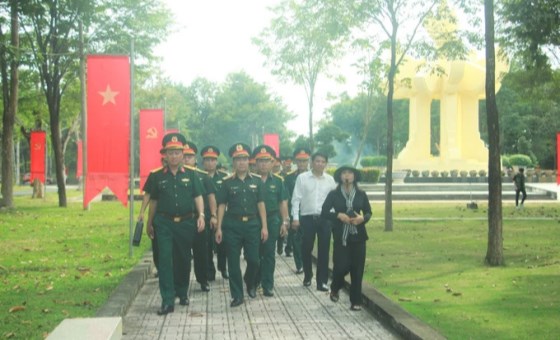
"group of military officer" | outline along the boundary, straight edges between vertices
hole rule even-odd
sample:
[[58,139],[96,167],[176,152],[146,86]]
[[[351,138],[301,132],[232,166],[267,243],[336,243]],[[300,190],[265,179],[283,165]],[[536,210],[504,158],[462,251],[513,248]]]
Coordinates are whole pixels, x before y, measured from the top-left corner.
[[[216,249],[218,261],[217,267],[224,279],[229,279],[232,308],[244,303],[244,284],[249,297],[256,298],[257,287],[261,286],[265,296],[274,296],[275,249],[277,240],[289,234],[294,243],[293,250],[297,274],[302,272],[301,255],[297,250],[301,248],[301,232],[289,228],[290,224],[288,201],[297,175],[306,170],[309,157],[308,149],[297,150],[294,154],[299,169],[283,178],[272,171],[277,156],[273,148],[266,145],[257,146],[254,150],[244,143],[236,143],[228,150],[234,167],[231,176],[216,170],[219,151],[217,147],[209,145],[201,149],[204,171],[196,168],[197,146],[178,133],[171,133],[164,136],[161,150],[164,166],[151,172],[143,188],[145,194],[139,218],[143,218],[145,208],[149,206],[147,233],[152,240],[158,274],[162,305],[156,314],[163,315],[174,312],[175,298],[179,298],[179,305],[189,305],[188,292],[192,252],[195,276],[203,291],[210,291],[209,281],[215,280],[216,271],[213,261],[213,253]],[[245,274],[241,276],[240,259],[242,247],[247,264]],[[252,157],[256,163],[256,173],[250,172],[249,161]]]

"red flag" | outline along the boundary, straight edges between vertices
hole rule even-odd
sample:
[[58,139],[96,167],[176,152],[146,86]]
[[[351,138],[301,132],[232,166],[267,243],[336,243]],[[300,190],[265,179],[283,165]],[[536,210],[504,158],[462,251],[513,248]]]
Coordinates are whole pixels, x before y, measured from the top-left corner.
[[36,177],[41,183],[45,184],[45,171],[46,167],[45,165],[46,135],[46,131],[32,131],[30,137],[30,183],[34,183],[33,182]]
[[557,132],[557,184],[560,184],[560,132]]
[[280,154],[279,145],[279,135],[277,134],[264,134],[263,137],[264,144],[269,146],[273,148],[275,150],[276,154],[276,155],[278,158]]
[[140,188],[143,188],[145,182],[151,170],[160,166],[161,166],[161,158],[160,151],[164,128],[163,114],[163,110],[159,109],[154,109],[152,110],[140,110],[139,119],[139,133],[140,169]]
[[76,143],[77,150],[76,167],[76,178],[79,179],[82,175],[83,160],[82,157],[82,146],[83,148],[82,140],[77,140]]
[[128,56],[89,55],[87,59],[87,158],[86,183],[83,203],[84,207],[99,193],[107,186],[126,207],[128,200],[127,195],[129,184],[130,98],[130,69]]

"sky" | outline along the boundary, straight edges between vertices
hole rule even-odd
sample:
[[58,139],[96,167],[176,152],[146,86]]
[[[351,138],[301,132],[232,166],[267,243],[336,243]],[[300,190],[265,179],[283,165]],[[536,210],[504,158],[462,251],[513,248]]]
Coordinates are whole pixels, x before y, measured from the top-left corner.
[[[265,84],[271,93],[281,97],[290,112],[298,116],[287,124],[288,128],[298,134],[308,134],[308,119],[307,100],[304,88],[300,85],[282,83],[263,66],[264,60],[257,47],[250,40],[257,36],[268,24],[273,15],[267,8],[278,4],[281,0],[245,0],[239,1],[217,0],[192,1],[188,0],[163,0],[174,14],[176,23],[166,42],[158,47],[157,54],[163,58],[162,67],[167,76],[174,81],[188,85],[199,76],[221,84],[229,73],[244,71],[258,83]],[[329,79],[320,78],[316,87],[314,123],[323,118],[322,112],[330,105],[327,99],[328,93],[338,94],[346,90],[352,94],[352,89],[346,89]]]

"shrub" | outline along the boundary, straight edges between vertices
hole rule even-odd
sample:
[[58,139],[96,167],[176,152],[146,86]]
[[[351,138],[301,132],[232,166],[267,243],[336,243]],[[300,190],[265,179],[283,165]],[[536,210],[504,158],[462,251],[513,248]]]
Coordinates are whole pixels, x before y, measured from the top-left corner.
[[475,170],[470,170],[469,173],[470,177],[476,177],[477,175],[477,171]]
[[418,170],[412,170],[412,176],[416,178],[419,177],[420,173]]
[[459,173],[460,172],[456,169],[452,170],[450,172],[451,177],[455,178],[458,177]]
[[501,158],[502,162],[502,166],[507,168],[511,167],[511,162],[510,164],[509,156],[507,155],[502,155]]
[[526,155],[520,154],[514,154],[516,155],[511,155],[509,158],[509,162],[511,166],[529,167],[533,165],[533,163],[530,157]]
[[478,171],[478,175],[481,177],[486,177],[487,172],[485,171],[487,170],[482,169]]
[[468,171],[464,170],[461,170],[459,173],[462,178],[464,178],[468,176]]
[[365,168],[370,167],[376,166],[379,167],[385,167],[387,163],[387,157],[385,156],[370,156],[366,157],[363,157],[360,161],[361,166]]
[[335,171],[336,173],[336,168],[332,167],[328,167],[330,168],[326,168],[325,172],[331,175],[332,176],[334,176]]
[[441,177],[447,178],[449,176],[449,172],[445,170],[441,172]]
[[423,177],[429,177],[430,172],[428,170],[424,170],[421,172],[422,176]]
[[380,175],[380,170],[375,168],[361,168],[360,171],[362,175],[362,181],[368,183],[376,183],[379,181]]
[[439,172],[440,171],[434,170],[432,171],[431,172],[431,176],[434,177],[439,177]]

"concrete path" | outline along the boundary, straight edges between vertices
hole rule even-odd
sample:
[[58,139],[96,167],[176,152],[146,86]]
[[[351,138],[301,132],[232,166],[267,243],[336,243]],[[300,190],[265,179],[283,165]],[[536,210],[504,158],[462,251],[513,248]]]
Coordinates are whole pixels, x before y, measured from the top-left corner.
[[303,276],[294,274],[293,258],[276,255],[275,293],[274,297],[265,297],[260,290],[255,299],[249,298],[245,292],[245,302],[242,306],[234,308],[229,307],[230,297],[228,281],[223,279],[218,273],[209,293],[202,292],[192,273],[189,295],[191,306],[175,306],[175,312],[164,316],[155,315],[161,303],[157,278],[150,277],[143,286],[128,311],[124,316],[123,339],[253,339],[394,339],[398,338],[394,333],[383,325],[366,309],[359,312],[351,311],[348,293],[340,291],[340,300],[337,304],[330,301],[328,293],[316,290],[314,280],[310,288],[302,285]]

